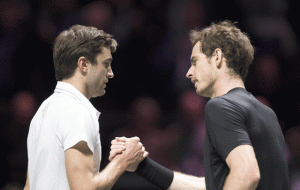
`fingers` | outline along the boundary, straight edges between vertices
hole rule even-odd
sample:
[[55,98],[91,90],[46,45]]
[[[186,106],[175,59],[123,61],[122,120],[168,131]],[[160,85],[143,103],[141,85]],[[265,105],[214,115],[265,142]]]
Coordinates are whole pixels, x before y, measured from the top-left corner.
[[113,143],[118,142],[124,142],[124,143],[129,141],[140,142],[140,138],[136,136],[131,138],[127,138],[123,136],[124,137],[116,137],[113,141],[112,139],[112,143],[115,142]]
[[136,136],[129,139],[132,139],[139,142],[140,140],[140,138]]
[[141,154],[142,160],[148,156],[149,154],[150,153],[146,151],[144,146],[143,146],[140,152]]
[[112,140],[111,145],[112,146],[125,146],[125,142],[117,142],[116,140]]
[[146,151],[144,146],[143,146],[141,151],[142,155],[142,160],[148,156],[149,154],[150,153]]
[[137,145],[137,148],[142,149],[143,147],[143,145],[140,141]]
[[128,148],[130,147],[132,148],[136,151],[141,150],[141,149],[143,146],[141,142],[140,141],[139,137],[134,137],[127,139],[127,141],[125,142],[125,146]]
[[113,150],[120,150],[120,152],[118,153],[122,153],[121,152],[126,150],[125,144],[123,145],[111,145],[110,149]]
[[143,158],[146,158],[149,154],[149,152],[145,151],[143,155]]
[[114,139],[118,142],[126,142],[127,140],[127,138],[123,136],[124,137],[117,137]]
[[[110,149],[111,149],[109,157],[110,162],[117,154],[121,154],[123,150],[124,152],[126,149],[125,145],[125,141],[121,140],[122,141],[118,141],[117,138],[111,141],[111,145]],[[126,138],[124,137],[125,138],[120,138],[122,139]]]
[[120,150],[120,152],[118,153],[120,153],[125,150],[126,150],[125,143],[123,142],[118,142],[114,140],[110,143],[112,144],[110,148],[112,150]]
[[118,154],[121,154],[122,152],[122,150],[120,149],[115,149],[110,151],[109,160],[112,161],[114,157]]
[[127,137],[116,137],[115,139],[111,141],[111,149],[109,158],[110,162],[113,158],[119,154],[123,154],[123,150],[125,154],[132,154],[132,156],[135,155],[134,158],[135,156],[137,160],[142,160],[150,154],[146,151],[145,152],[145,148],[141,142],[139,137],[125,138]]
[[135,153],[139,156],[139,160],[141,161],[149,155],[150,154],[146,151],[144,145],[143,147]]

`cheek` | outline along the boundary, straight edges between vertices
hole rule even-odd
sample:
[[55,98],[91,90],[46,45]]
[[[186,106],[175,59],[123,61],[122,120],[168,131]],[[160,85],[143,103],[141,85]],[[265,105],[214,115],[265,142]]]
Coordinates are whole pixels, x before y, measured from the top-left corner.
[[195,71],[195,75],[198,81],[204,81],[207,77],[207,71],[202,68],[196,68]]
[[102,71],[101,69],[99,73],[98,74],[98,81],[105,80],[106,74],[106,72],[104,68]]
[[213,81],[214,77],[214,73],[212,69],[213,68],[207,67],[206,68],[202,67],[204,68],[199,68],[195,70],[195,75],[197,79],[200,83],[211,83]]

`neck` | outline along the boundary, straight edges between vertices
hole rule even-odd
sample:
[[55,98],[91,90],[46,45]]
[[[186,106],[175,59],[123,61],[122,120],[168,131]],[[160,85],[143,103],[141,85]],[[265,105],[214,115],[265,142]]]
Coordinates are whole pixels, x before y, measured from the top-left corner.
[[214,91],[211,97],[211,98],[215,98],[216,97],[221,96],[227,93],[231,90],[238,87],[245,88],[244,82],[243,82],[241,78],[237,77],[236,78],[232,77],[228,77],[228,78],[223,79],[218,82],[216,82],[214,89]]
[[72,77],[67,79],[63,79],[62,82],[68,83],[75,87],[78,91],[80,91],[89,101],[91,97],[88,94],[86,86],[83,81],[85,80],[79,77],[74,76]]

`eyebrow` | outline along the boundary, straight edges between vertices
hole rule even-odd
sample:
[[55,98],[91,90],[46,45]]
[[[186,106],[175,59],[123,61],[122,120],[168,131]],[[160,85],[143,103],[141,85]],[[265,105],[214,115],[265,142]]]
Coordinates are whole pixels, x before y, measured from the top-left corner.
[[103,61],[105,62],[109,61],[110,63],[114,60],[111,58],[109,58]]

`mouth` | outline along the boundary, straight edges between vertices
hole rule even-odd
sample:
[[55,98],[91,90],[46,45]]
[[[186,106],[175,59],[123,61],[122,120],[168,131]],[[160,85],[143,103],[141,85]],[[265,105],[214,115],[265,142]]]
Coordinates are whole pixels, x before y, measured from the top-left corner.
[[199,81],[197,79],[193,79],[190,81],[194,84]]
[[108,87],[107,86],[108,81],[104,82],[104,88]]

